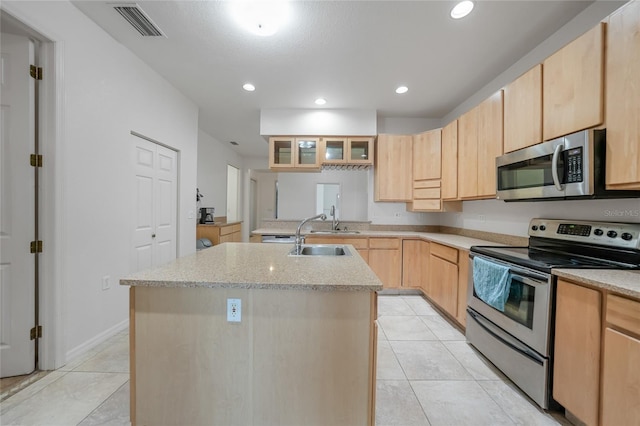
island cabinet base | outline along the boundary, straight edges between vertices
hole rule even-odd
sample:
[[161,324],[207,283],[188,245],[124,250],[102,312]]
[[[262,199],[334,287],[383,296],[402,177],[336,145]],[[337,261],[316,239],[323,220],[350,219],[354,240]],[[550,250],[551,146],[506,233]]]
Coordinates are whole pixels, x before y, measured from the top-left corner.
[[[223,288],[181,288],[131,287],[131,420],[134,425],[373,425],[375,419],[376,292],[325,291]],[[227,322],[227,298],[241,299],[242,321],[238,323]]]

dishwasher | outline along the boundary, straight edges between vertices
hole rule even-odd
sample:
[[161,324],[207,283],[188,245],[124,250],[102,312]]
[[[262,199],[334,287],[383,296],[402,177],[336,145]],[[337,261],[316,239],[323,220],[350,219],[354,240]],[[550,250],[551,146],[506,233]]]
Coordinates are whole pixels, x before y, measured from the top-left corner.
[[262,238],[262,243],[277,243],[294,244],[295,242],[295,235],[263,235]]

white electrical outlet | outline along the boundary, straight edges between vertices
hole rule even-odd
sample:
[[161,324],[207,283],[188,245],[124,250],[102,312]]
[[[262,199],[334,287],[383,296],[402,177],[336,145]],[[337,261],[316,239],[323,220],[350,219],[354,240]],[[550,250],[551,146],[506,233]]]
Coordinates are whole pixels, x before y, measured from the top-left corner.
[[241,299],[227,299],[227,322],[241,322]]
[[103,275],[102,282],[102,291],[110,289],[110,276],[108,275],[104,276]]

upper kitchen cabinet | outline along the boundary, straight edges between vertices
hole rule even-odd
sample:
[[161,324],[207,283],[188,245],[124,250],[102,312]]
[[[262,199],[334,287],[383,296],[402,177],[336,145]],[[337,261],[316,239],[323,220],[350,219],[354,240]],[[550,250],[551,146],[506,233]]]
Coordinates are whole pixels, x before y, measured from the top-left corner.
[[454,120],[442,129],[442,144],[441,167],[441,198],[444,200],[454,200],[458,199],[458,192],[457,188],[458,180],[458,120]]
[[[543,139],[548,140],[588,128],[597,126],[603,123],[603,98],[604,46],[605,24],[601,23],[552,55],[543,62]],[[622,73],[631,72],[622,69]],[[621,106],[621,110],[627,107]]]
[[323,155],[322,159],[322,163],[327,164],[343,164],[347,162],[347,137],[323,137],[322,140]]
[[609,17],[607,40],[606,87],[606,122],[607,128],[606,165],[606,184],[609,189],[640,189],[640,32],[640,1],[629,2]]
[[542,135],[542,66],[540,63],[504,88],[504,152],[510,152],[543,142]]
[[298,171],[305,171],[303,170],[315,171],[320,170],[320,139],[316,137],[271,137],[269,140],[269,165],[271,169],[281,170],[294,169]]
[[374,137],[351,137],[347,139],[347,163],[352,164],[365,164],[373,165],[374,141]]
[[375,201],[384,201],[407,202],[412,200],[412,190],[413,186],[412,173],[412,163],[413,147],[411,135],[400,135],[380,134],[377,139],[376,146],[374,177],[374,185]]
[[458,120],[458,194],[461,199],[476,199],[495,198],[496,192],[496,171],[495,158],[503,154],[503,92],[500,90],[473,109],[462,116]]

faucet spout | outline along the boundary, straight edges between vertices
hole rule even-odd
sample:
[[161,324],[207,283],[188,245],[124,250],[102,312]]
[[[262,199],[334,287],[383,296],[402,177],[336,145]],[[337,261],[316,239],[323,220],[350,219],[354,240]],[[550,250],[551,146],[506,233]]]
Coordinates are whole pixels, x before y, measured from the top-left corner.
[[332,205],[330,210],[330,214],[332,217],[332,230],[337,230],[339,222],[336,218],[336,210],[335,205]]
[[295,252],[299,255],[301,251],[301,247],[304,242],[305,238],[301,234],[301,230],[304,224],[312,220],[319,219],[324,221],[327,217],[324,213],[315,216],[304,219],[301,222],[298,226],[296,231],[295,246]]

